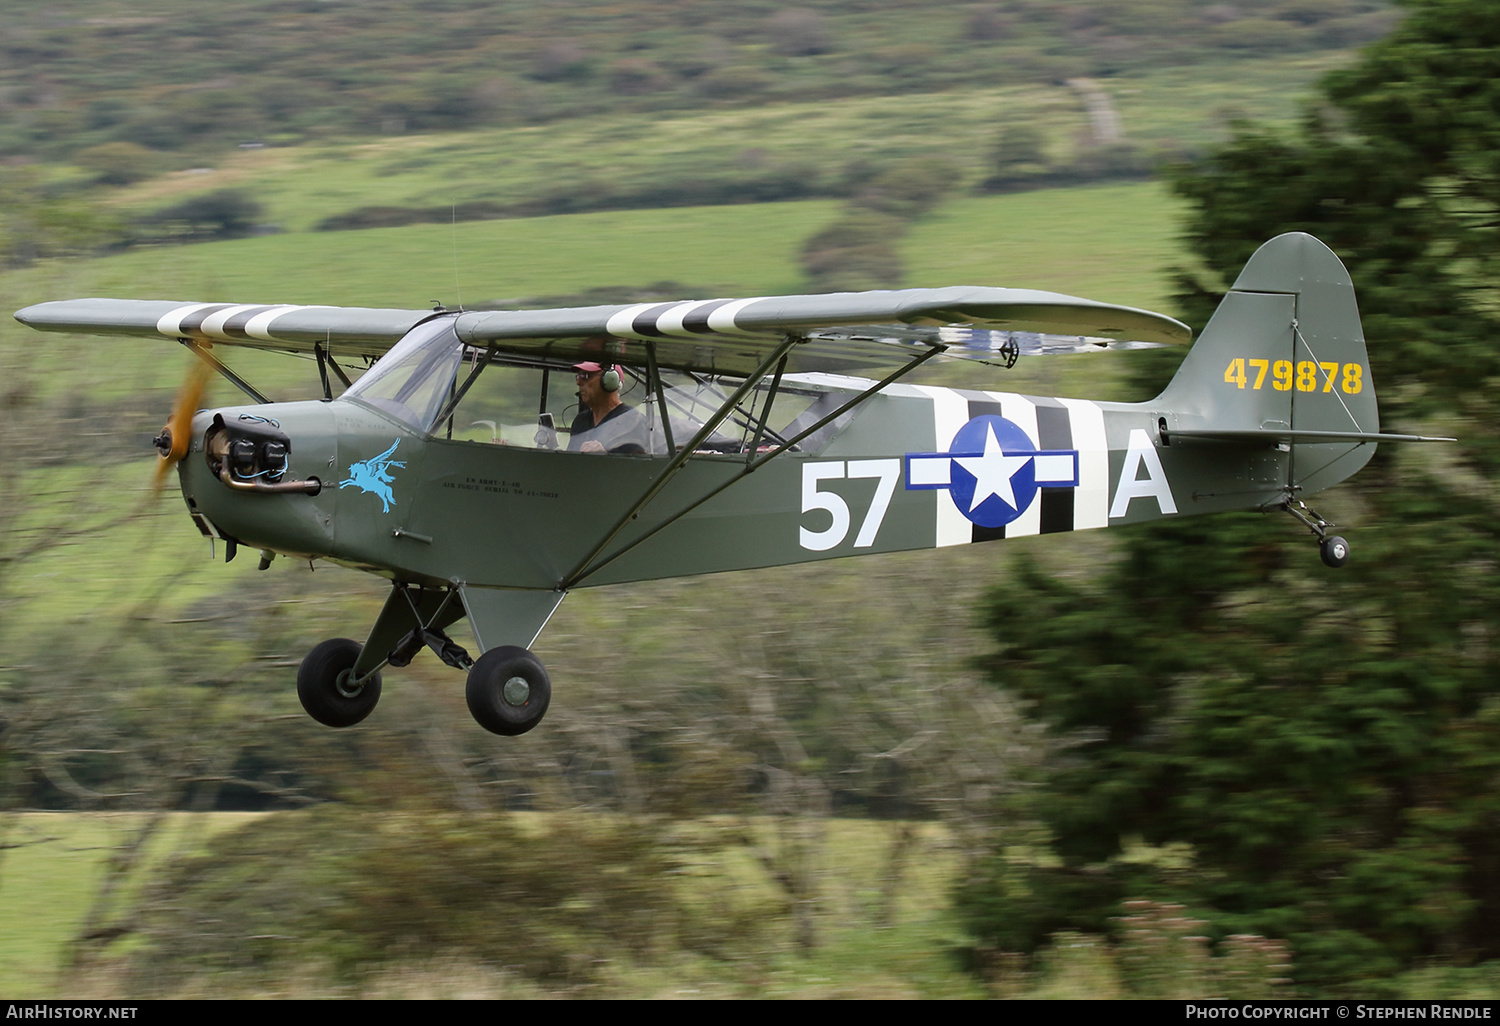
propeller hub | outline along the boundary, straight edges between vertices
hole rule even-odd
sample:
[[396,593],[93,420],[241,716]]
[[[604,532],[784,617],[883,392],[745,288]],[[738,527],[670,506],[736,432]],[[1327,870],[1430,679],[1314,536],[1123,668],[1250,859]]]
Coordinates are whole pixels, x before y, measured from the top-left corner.
[[163,458],[169,458],[172,450],[172,435],[170,425],[163,427],[161,434],[152,439],[152,444],[158,451]]

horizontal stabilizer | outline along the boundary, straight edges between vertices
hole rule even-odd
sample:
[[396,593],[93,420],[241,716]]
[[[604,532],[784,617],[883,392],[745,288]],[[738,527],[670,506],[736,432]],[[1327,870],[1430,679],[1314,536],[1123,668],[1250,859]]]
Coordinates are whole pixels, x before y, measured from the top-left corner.
[[1456,442],[1455,438],[1377,432],[1306,430],[1296,430],[1280,428],[1264,428],[1255,430],[1171,430],[1162,433],[1163,441],[1168,444],[1184,441],[1201,441],[1231,444],[1326,443],[1348,442],[1361,443],[1396,442]]

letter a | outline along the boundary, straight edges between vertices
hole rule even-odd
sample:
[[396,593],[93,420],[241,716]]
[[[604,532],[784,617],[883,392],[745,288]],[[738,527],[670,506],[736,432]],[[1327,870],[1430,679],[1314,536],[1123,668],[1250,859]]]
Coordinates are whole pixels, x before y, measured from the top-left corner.
[[[1109,516],[1113,519],[1125,516],[1131,499],[1138,497],[1151,497],[1157,500],[1162,515],[1177,513],[1177,509],[1157,451],[1144,430],[1137,428],[1130,431],[1127,451]],[[1137,481],[1137,473],[1144,462],[1148,477]]]

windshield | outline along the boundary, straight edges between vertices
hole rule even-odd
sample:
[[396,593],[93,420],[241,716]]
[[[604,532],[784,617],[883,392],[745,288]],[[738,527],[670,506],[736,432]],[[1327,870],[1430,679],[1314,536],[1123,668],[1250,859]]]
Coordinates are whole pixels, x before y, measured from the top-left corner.
[[455,387],[455,377],[464,347],[454,331],[455,317],[439,317],[421,324],[412,330],[344,394],[365,402],[423,432],[430,431],[436,418]]

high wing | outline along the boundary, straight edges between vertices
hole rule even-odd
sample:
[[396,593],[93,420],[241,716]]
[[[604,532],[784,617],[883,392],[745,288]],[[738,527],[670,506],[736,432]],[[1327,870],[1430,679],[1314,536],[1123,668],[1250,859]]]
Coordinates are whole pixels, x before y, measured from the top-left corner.
[[[1184,345],[1192,338],[1187,325],[1157,313],[1043,291],[975,286],[509,311],[471,311],[460,314],[454,328],[465,342],[506,352],[570,361],[601,358],[713,374],[750,375],[789,337],[796,338],[786,369],[790,371],[834,371],[904,364],[918,350],[953,347],[957,355],[1004,362],[990,333],[1037,333],[1069,337],[1070,345],[1054,345],[1057,351],[1116,341]],[[16,320],[40,330],[88,334],[183,338],[295,353],[313,353],[315,345],[342,356],[378,357],[435,311],[415,310],[94,299],[42,303],[16,312]]]
[[276,351],[311,354],[315,344],[336,344],[342,353],[375,358],[385,353],[413,327],[434,314],[431,310],[378,309],[350,307],[200,303],[89,298],[41,303],[16,311],[15,319],[38,330],[111,336],[186,338]]

